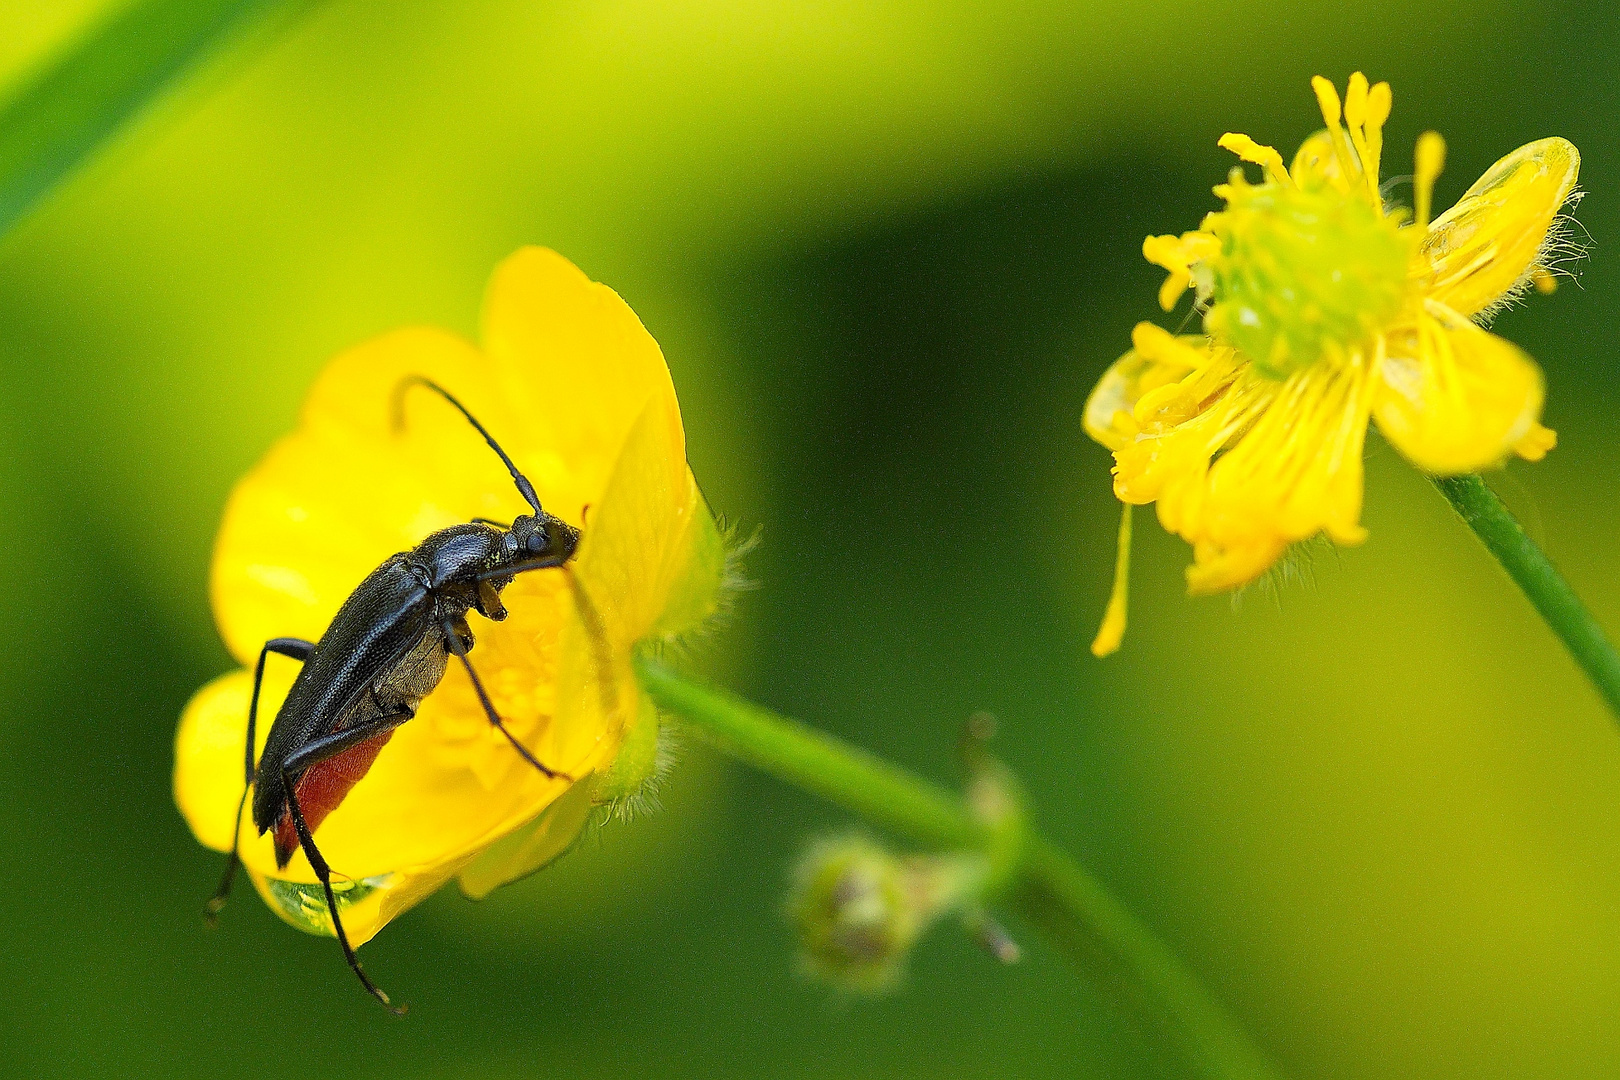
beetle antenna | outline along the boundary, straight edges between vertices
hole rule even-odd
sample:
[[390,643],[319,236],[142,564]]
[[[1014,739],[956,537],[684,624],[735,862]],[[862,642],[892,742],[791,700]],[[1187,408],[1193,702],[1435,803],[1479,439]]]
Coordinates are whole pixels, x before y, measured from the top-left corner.
[[543,513],[539,499],[532,485],[494,438],[460,401],[438,384],[425,377],[412,374],[401,379],[393,392],[391,414],[393,431],[398,432],[404,428],[404,401],[406,393],[413,385],[418,385],[435,392],[460,412],[471,425],[478,431],[507,467],[520,493],[537,515]]

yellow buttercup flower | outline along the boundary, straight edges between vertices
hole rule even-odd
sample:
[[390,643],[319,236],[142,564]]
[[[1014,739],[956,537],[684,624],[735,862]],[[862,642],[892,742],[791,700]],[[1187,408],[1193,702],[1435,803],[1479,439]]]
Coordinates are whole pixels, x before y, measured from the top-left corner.
[[1393,100],[1387,82],[1371,86],[1356,72],[1342,101],[1327,79],[1312,80],[1326,127],[1306,140],[1288,166],[1276,150],[1229,132],[1219,144],[1264,172],[1257,185],[1238,166],[1215,192],[1226,204],[1190,233],[1146,239],[1144,257],[1170,272],[1158,296],[1167,312],[1190,287],[1203,314],[1203,334],[1175,336],[1148,322],[1134,328],[1131,349],[1104,374],[1084,408],[1085,430],[1114,453],[1114,491],[1125,507],[1114,593],[1092,651],[1100,656],[1116,650],[1124,631],[1130,506],[1156,503],[1161,524],[1193,544],[1188,590],[1199,595],[1238,588],[1263,574],[1291,545],[1322,533],[1340,545],[1361,542],[1362,450],[1369,418],[1409,461],[1431,475],[1457,475],[1500,464],[1511,454],[1538,461],[1557,441],[1540,422],[1544,383],[1539,367],[1517,347],[1481,328],[1492,314],[1531,288],[1551,292],[1558,259],[1569,253],[1559,212],[1574,198],[1580,154],[1561,137],[1533,141],[1496,162],[1448,212],[1430,222],[1432,190],[1444,160],[1444,141],[1431,131],[1417,140],[1413,210],[1386,205],[1379,177],[1383,130]]
[[[392,424],[391,395],[406,376],[425,376],[454,393],[500,441],[537,489],[547,510],[584,531],[571,570],[599,614],[595,633],[582,621],[574,594],[558,570],[523,574],[504,590],[505,622],[473,619],[475,665],[511,734],[560,775],[550,779],[523,760],[488,720],[465,673],[455,665],[375,758],[375,763],[318,827],[315,839],[338,878],[339,912],[355,945],[453,877],[474,897],[531,872],[570,846],[595,804],[629,795],[653,772],[658,719],[629,666],[635,646],[687,631],[715,611],[724,556],[722,542],[686,463],[682,423],[670,375],[657,345],[622,299],[551,251],[522,249],[497,268],[485,299],[481,348],[435,328],[399,330],[338,356],[309,393],[298,430],[282,440],[232,491],[214,553],[211,598],[220,630],[234,658],[251,667],[266,639],[287,635],[317,640],[347,596],[378,564],[437,530],[479,517],[508,521],[527,510],[505,470],[461,415],[430,394],[411,397],[403,428]],[[228,852],[240,797],[251,670],[238,670],[203,686],[184,711],[176,743],[175,800],[201,843]],[[241,822],[242,864],[269,905],[293,924],[317,933],[332,933],[323,893],[302,850],[278,870],[272,840]],[[260,749],[298,665],[273,656],[268,663],[258,731]]]

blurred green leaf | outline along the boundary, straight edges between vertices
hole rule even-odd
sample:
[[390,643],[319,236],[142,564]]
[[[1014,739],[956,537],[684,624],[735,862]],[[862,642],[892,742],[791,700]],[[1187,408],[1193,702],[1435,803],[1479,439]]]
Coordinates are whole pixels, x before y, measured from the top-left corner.
[[0,113],[0,233],[8,230],[127,121],[246,23],[278,7],[294,9],[307,6],[308,0],[147,0],[124,9],[93,28],[28,81]]

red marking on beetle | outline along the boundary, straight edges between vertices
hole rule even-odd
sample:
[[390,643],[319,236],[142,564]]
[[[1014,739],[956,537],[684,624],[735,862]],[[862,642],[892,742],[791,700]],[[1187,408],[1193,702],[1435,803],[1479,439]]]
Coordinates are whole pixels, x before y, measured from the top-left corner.
[[[295,792],[302,815],[312,836],[329,813],[337,808],[355,785],[363,778],[372,766],[378,754],[395,732],[390,730],[357,745],[331,758],[309,767],[295,784]],[[274,842],[278,868],[284,868],[300,844],[288,805],[284,804],[283,812],[276,822]]]

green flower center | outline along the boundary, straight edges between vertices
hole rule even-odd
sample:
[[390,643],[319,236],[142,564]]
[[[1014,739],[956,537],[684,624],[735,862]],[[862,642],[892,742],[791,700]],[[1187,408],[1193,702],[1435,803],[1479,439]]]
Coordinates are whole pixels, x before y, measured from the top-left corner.
[[1287,184],[1269,183],[1258,186],[1235,184],[1225,191],[1227,210],[1210,216],[1204,227],[1222,240],[1220,255],[1208,263],[1213,304],[1206,318],[1206,331],[1245,354],[1262,373],[1280,379],[1325,357],[1342,355],[1390,323],[1406,300],[1409,244],[1397,218],[1383,215],[1367,201],[1332,190],[1305,191]]

